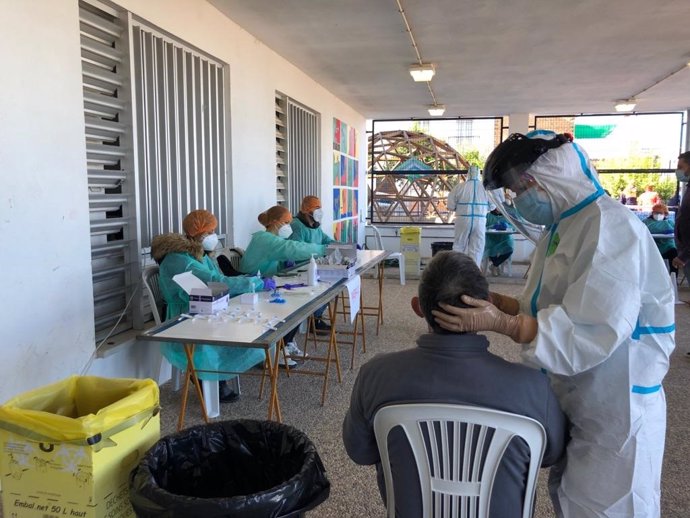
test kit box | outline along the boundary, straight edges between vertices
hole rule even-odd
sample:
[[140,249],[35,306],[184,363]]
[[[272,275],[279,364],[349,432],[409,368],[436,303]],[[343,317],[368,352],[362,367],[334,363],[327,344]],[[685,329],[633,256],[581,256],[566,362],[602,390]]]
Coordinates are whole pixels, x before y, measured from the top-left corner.
[[355,262],[357,259],[357,247],[356,243],[332,243],[327,245],[326,256],[331,256],[337,250],[342,258],[348,258],[351,262]]
[[148,449],[160,439],[160,421],[157,385],[154,381],[73,376],[67,380],[15,397],[0,408],[0,451],[2,455],[2,494],[4,515],[16,518],[135,518],[129,499],[129,475]]
[[189,295],[189,312],[192,314],[210,314],[227,309],[229,297],[229,290],[227,285],[223,283],[209,282],[206,288],[191,288]]
[[344,278],[350,278],[354,275],[355,269],[354,265],[339,265],[317,264],[317,275],[321,280],[326,281],[338,280]]

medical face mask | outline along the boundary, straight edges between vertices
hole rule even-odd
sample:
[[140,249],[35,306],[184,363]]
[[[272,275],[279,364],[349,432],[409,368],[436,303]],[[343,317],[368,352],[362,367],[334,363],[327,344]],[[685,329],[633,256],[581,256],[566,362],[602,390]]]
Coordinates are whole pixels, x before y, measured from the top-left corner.
[[690,179],[685,173],[683,170],[679,169],[678,168],[675,172],[676,177],[679,182],[688,182]]
[[321,222],[323,216],[323,212],[322,209],[318,208],[319,209],[315,209],[312,214],[312,218],[317,222]]
[[205,251],[211,251],[215,250],[219,240],[217,235],[214,233],[206,236],[202,241],[202,246]]
[[653,214],[653,219],[657,221],[660,221],[664,219],[664,215],[662,214],[657,213]]
[[281,226],[278,232],[278,236],[284,239],[287,239],[291,235],[293,231],[290,225],[288,224],[284,224],[286,225]]
[[554,218],[550,200],[547,194],[535,186],[529,188],[515,198],[514,203],[515,207],[523,218],[532,223],[548,226],[554,224]]

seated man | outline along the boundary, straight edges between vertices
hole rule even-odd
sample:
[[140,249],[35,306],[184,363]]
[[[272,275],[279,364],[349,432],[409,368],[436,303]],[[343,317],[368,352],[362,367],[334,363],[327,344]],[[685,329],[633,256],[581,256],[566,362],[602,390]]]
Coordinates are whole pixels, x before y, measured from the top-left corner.
[[[444,251],[436,254],[424,270],[418,292],[412,303],[415,312],[426,319],[430,332],[417,338],[417,347],[377,356],[362,366],[354,385],[350,407],[343,424],[343,438],[347,454],[359,465],[376,465],[380,491],[385,503],[383,475],[373,427],[374,415],[383,406],[401,403],[420,403],[425,402],[475,405],[528,416],[540,422],[546,431],[547,441],[542,466],[551,466],[563,455],[566,439],[566,420],[551,389],[547,375],[523,365],[510,363],[488,351],[489,342],[486,337],[475,333],[449,333],[438,326],[431,312],[441,302],[460,304],[462,294],[489,301],[488,283],[473,260],[467,255],[452,251]],[[507,449],[497,473],[490,509],[492,518],[520,517],[528,460],[527,446],[520,440],[514,440]],[[400,428],[393,430],[389,436],[397,515],[404,518],[421,516],[421,494],[412,452]]]

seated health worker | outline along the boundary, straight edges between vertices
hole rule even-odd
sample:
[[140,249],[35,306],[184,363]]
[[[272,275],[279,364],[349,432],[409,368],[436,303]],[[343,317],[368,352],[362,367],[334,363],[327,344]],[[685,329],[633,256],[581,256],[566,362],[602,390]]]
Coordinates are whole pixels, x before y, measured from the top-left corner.
[[[353,388],[350,405],[343,424],[343,441],[349,457],[359,465],[376,465],[379,489],[385,503],[383,472],[373,426],[375,414],[380,407],[402,403],[440,403],[474,405],[528,416],[540,422],[545,430],[547,440],[541,466],[550,466],[560,459],[565,450],[567,424],[546,374],[523,365],[511,363],[490,352],[488,337],[473,332],[461,333],[444,330],[434,320],[432,310],[439,308],[439,303],[461,304],[462,294],[485,300],[489,298],[488,282],[471,257],[457,251],[441,251],[436,254],[424,269],[416,297],[412,298],[412,306],[416,314],[426,319],[429,332],[418,337],[416,347],[376,356],[361,367]],[[519,518],[522,514],[522,506],[529,456],[526,444],[520,440],[513,440],[508,446],[499,466],[490,503],[490,518]],[[409,518],[422,516],[421,495],[415,461],[409,443],[400,428],[394,428],[388,438],[395,497],[396,517]]]
[[[491,261],[490,270],[493,276],[497,276],[500,272],[499,267],[513,254],[514,248],[514,242],[512,234],[495,234],[487,233],[486,238],[484,255]],[[498,209],[495,208],[487,214],[486,230],[508,230],[512,228],[506,219]]]
[[652,208],[651,214],[643,222],[652,234],[669,234],[671,238],[655,238],[654,240],[657,247],[663,258],[668,260],[670,272],[678,274],[677,268],[672,264],[674,258],[678,255],[674,240],[672,237],[674,233],[674,226],[672,222],[667,219],[669,212],[667,206],[662,203],[657,203]]
[[[182,223],[184,234],[171,233],[155,236],[151,244],[151,256],[159,266],[159,285],[167,306],[166,319],[171,319],[189,310],[189,295],[172,279],[175,275],[186,272],[190,272],[205,283],[212,282],[223,282],[229,287],[229,297],[265,288],[261,278],[244,276],[232,277],[224,276],[218,269],[215,263],[207,254],[215,249],[218,243],[218,238],[214,231],[218,225],[216,217],[209,211],[201,209],[190,212],[184,219]],[[196,369],[243,372],[265,359],[264,352],[257,349],[222,347],[216,347],[208,345],[198,345],[195,349],[194,362]],[[181,370],[186,370],[187,362],[183,346],[176,343],[166,343],[162,346],[162,353],[171,364]],[[233,379],[233,375],[198,372],[198,378],[205,380],[218,380]],[[222,382],[220,388],[221,401],[232,400],[237,396]]]
[[[304,261],[310,259],[312,255],[321,256],[325,255],[326,245],[300,242],[288,239],[292,233],[291,221],[293,217],[285,207],[277,205],[258,215],[258,221],[264,226],[266,230],[254,233],[241,259],[239,267],[240,271],[246,274],[255,274],[260,271],[262,275],[272,276],[279,272],[283,264],[288,261]],[[295,328],[284,337],[286,352],[292,357],[305,356],[293,340],[298,328]],[[293,366],[291,360],[288,365]]]
[[[289,239],[296,241],[315,244],[323,244],[327,245],[336,241],[323,231],[321,224],[323,214],[321,201],[317,196],[309,195],[304,197],[301,204],[300,210],[296,216],[292,219],[291,226],[293,231]],[[323,320],[322,316],[327,306],[323,306],[314,312],[316,333],[325,334],[330,333],[330,326]]]

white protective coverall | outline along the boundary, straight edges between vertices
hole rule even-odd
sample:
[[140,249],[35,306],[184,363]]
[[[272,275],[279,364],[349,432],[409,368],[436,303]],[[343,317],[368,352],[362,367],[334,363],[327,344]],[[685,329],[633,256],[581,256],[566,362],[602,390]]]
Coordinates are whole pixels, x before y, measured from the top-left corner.
[[[522,350],[526,360],[548,371],[562,407],[572,422],[571,440],[567,448],[566,464],[553,471],[552,487],[558,482],[559,470],[562,474],[555,501],[564,517],[658,518],[660,514],[660,479],[665,436],[666,407],[662,381],[669,367],[669,357],[674,347],[674,297],[669,275],[648,230],[631,211],[605,194],[587,156],[576,143],[550,150],[536,160],[527,171],[550,196],[556,222],[537,244],[521,304],[521,311],[537,318],[538,336]],[[552,132],[535,131],[527,137],[549,138]]]
[[479,169],[475,166],[470,166],[466,181],[456,185],[448,195],[447,206],[449,210],[454,210],[456,214],[455,221],[455,232],[453,250],[462,252],[473,258],[477,265],[481,266],[484,249],[485,240],[486,220],[489,204],[487,193],[479,179]]

